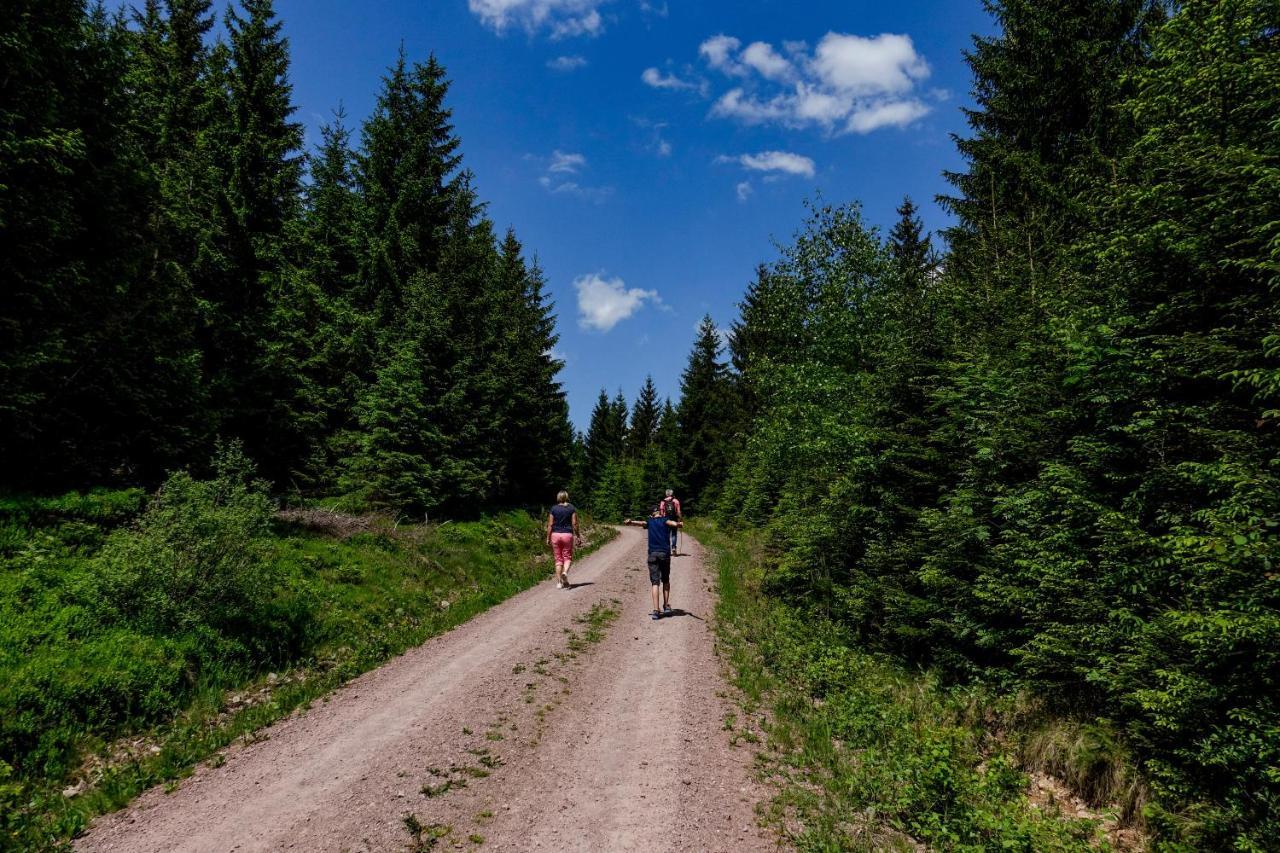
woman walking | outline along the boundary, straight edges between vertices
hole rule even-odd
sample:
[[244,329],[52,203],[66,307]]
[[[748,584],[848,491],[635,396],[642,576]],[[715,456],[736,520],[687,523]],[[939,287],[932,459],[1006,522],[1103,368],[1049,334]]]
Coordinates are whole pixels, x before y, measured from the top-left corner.
[[555,567],[556,585],[558,589],[569,588],[568,574],[571,564],[575,542],[581,546],[581,539],[576,509],[569,501],[568,492],[561,490],[557,496],[557,504],[550,509],[547,521],[547,543],[552,548]]

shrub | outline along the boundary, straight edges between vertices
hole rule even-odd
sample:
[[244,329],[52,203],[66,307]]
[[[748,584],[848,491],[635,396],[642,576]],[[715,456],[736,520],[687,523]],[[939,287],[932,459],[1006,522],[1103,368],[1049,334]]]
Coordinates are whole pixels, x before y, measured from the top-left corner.
[[273,570],[268,539],[272,507],[263,484],[251,480],[251,466],[237,447],[221,453],[216,464],[217,476],[211,481],[197,481],[184,471],[172,474],[154,497],[135,527],[112,534],[94,564],[108,598],[126,620],[145,632],[170,635],[212,631],[225,637],[248,638],[271,594]]

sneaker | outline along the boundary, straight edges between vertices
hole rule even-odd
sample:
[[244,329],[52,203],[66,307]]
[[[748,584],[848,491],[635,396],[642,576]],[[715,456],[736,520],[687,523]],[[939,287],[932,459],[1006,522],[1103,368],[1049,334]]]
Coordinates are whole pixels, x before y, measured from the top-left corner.
[[663,615],[668,616],[672,614],[672,610],[670,606],[666,605],[663,609]]
[[564,585],[562,581],[557,580],[556,587],[558,589],[563,589]]
[[659,611],[655,610],[651,612],[651,620],[659,620],[662,615]]

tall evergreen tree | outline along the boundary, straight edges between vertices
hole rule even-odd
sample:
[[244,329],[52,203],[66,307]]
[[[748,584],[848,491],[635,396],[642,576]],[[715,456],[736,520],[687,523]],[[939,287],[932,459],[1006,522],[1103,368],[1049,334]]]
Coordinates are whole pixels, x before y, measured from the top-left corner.
[[615,422],[613,408],[606,391],[602,388],[591,414],[588,429],[584,437],[585,461],[580,488],[584,497],[594,491],[607,465],[621,454],[622,447],[614,431]]
[[9,3],[3,12],[5,84],[0,97],[0,272],[7,289],[0,317],[0,450],[10,462],[12,483],[58,487],[86,482],[147,480],[185,457],[199,422],[198,362],[190,342],[190,302],[181,290],[149,276],[146,216],[156,203],[144,145],[131,123],[132,85],[129,74],[131,35],[120,17],[112,19],[100,5],[87,14],[82,2]]
[[364,303],[377,310],[381,325],[390,327],[410,276],[438,268],[442,247],[439,233],[447,226],[456,195],[461,158],[445,100],[449,86],[443,68],[433,56],[424,64],[408,65],[403,49],[386,77],[374,111],[362,128],[362,149],[357,159],[356,178],[363,200],[365,253],[362,262],[361,277]]
[[930,235],[923,233],[923,226],[918,214],[918,209],[909,197],[904,197],[902,204],[896,210],[899,217],[889,235],[890,251],[900,277],[922,283],[931,273],[932,248]]
[[632,458],[639,458],[647,452],[655,440],[661,414],[656,387],[651,376],[647,376],[644,384],[641,388],[631,412],[627,437],[627,453]]
[[679,449],[679,476],[690,506],[696,506],[702,501],[710,508],[714,498],[714,493],[727,471],[729,451],[733,437],[728,432],[735,420],[732,415],[734,403],[727,367],[721,359],[721,342],[718,328],[709,316],[705,316],[700,324],[695,342],[681,380],[681,396],[678,412],[681,441]]

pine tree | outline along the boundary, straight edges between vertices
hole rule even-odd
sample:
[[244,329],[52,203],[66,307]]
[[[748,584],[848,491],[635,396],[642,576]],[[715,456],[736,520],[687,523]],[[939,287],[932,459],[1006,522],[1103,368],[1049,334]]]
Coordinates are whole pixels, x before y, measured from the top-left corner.
[[129,48],[133,38],[121,17],[111,18],[101,6],[86,14],[83,2],[23,3],[7,6],[4,13],[6,83],[0,101],[0,273],[7,287],[0,317],[0,450],[11,464],[8,476],[12,484],[57,488],[94,482],[144,482],[185,458],[199,420],[198,361],[190,345],[190,303],[181,290],[147,276],[146,216],[156,200],[143,144],[130,122]]
[[611,432],[613,420],[611,403],[605,390],[602,389],[591,414],[588,429],[584,437],[585,463],[580,480],[580,489],[584,499],[593,492],[603,473],[605,468],[618,454],[620,448],[614,445],[611,439]]
[[457,188],[457,177],[461,159],[450,119],[452,113],[443,104],[449,88],[443,68],[433,56],[425,63],[408,67],[403,49],[384,81],[375,110],[362,127],[362,149],[357,159],[356,175],[362,198],[363,232],[367,247],[362,262],[361,274],[364,304],[377,310],[381,326],[391,326],[408,279],[417,272],[437,269],[442,249],[439,232],[447,227]]
[[508,230],[500,249],[495,285],[495,319],[488,325],[497,335],[490,345],[505,354],[501,395],[504,401],[502,424],[506,445],[504,498],[526,504],[550,501],[550,495],[567,485],[572,434],[564,393],[556,377],[562,364],[551,355],[558,340],[551,305],[546,301],[543,276],[535,261],[531,267],[524,259],[522,247],[513,230]]
[[900,277],[917,283],[921,287],[932,271],[932,249],[930,235],[923,233],[923,227],[916,207],[909,197],[904,197],[902,204],[896,210],[899,217],[889,235],[890,251]]
[[634,459],[642,457],[650,448],[655,440],[661,413],[659,406],[656,387],[653,382],[652,377],[648,376],[637,397],[631,412],[627,441],[627,454]]
[[726,426],[734,423],[732,391],[726,365],[721,360],[721,344],[719,331],[711,317],[706,315],[701,322],[689,360],[681,378],[681,398],[678,410],[678,420],[681,438],[678,461],[680,479],[691,507],[703,501],[708,507],[712,506],[715,491],[727,471],[729,450],[733,439]]
[[245,439],[248,453],[258,459],[265,473],[278,481],[299,462],[308,438],[286,402],[303,379],[283,364],[270,361],[270,350],[283,331],[271,327],[271,307],[293,296],[286,271],[285,225],[296,221],[301,179],[301,125],[292,120],[291,86],[288,80],[288,46],[274,13],[272,0],[242,0],[244,17],[229,8],[226,19],[230,63],[226,77],[230,132],[219,157],[225,157],[228,269],[217,309],[228,374],[228,392],[234,396],[234,410],[227,413],[224,429]]

